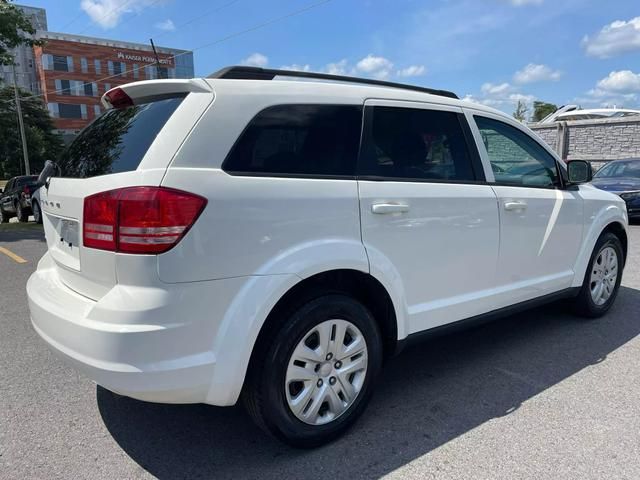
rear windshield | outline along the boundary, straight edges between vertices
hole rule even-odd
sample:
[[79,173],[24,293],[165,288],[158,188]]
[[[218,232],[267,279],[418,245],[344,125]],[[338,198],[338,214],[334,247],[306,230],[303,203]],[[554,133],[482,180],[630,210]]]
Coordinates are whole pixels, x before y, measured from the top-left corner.
[[21,177],[17,177],[15,186],[19,187],[21,186],[34,184],[37,180],[38,176],[25,176]]
[[180,104],[184,97],[179,97],[118,109],[108,110],[84,129],[80,133],[63,153],[59,163],[63,177],[84,178],[136,170],[146,152],[161,129]]

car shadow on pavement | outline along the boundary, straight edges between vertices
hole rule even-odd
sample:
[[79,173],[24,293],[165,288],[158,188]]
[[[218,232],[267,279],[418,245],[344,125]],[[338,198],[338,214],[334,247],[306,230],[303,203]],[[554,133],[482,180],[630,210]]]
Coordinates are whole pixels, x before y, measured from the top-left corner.
[[15,242],[23,240],[38,240],[45,243],[45,237],[42,225],[34,223],[0,223],[0,242]]
[[388,362],[373,399],[363,417],[348,434],[331,444],[315,450],[296,450],[283,445],[264,434],[253,425],[240,407],[223,408],[201,405],[165,405],[146,403],[115,395],[97,387],[97,404],[106,427],[123,450],[144,469],[161,479],[182,478],[346,478],[377,478],[398,468],[492,419],[510,414],[527,400],[585,368],[603,361],[613,351],[640,334],[640,291],[622,286],[617,303],[603,319],[588,321],[577,319],[553,305],[503,319],[483,326],[431,340],[412,347]]

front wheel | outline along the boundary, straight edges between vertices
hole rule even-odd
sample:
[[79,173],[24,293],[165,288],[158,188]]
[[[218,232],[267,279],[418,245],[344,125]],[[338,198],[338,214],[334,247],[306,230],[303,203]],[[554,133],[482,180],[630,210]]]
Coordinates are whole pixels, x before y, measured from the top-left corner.
[[382,363],[382,340],[375,320],[366,307],[351,297],[340,294],[329,294],[309,301],[289,314],[276,334],[251,363],[243,399],[248,411],[258,425],[282,441],[296,447],[309,448],[329,442],[345,432],[363,412],[372,393],[374,384]]
[[0,223],[8,223],[10,220],[11,216],[7,213],[2,210],[0,206]]
[[604,315],[611,307],[618,293],[624,264],[624,257],[622,245],[618,237],[611,233],[604,233],[597,241],[588,266],[580,292],[573,302],[574,310],[580,315],[585,317],[594,318]]

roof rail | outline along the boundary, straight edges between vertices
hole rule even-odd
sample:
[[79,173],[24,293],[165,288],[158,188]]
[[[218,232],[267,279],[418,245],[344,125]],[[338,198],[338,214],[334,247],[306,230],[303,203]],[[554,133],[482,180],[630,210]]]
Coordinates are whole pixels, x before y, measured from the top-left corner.
[[271,80],[278,76],[316,79],[345,82],[395,88],[416,91],[456,99],[460,98],[454,93],[449,91],[429,88],[386,81],[339,75],[300,71],[269,69],[247,66],[230,66],[222,69],[208,76],[207,78],[224,79],[265,80]]

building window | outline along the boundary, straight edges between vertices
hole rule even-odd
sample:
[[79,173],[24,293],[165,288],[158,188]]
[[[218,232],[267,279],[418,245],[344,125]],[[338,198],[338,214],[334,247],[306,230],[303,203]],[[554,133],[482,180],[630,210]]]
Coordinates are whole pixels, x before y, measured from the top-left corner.
[[104,83],[104,87],[105,93],[111,89],[111,87],[110,83]]
[[69,68],[68,57],[64,56],[56,55],[52,55],[53,63],[53,70],[58,71],[70,71]]
[[120,62],[120,68],[121,72],[120,72],[122,76],[126,76],[127,71],[126,68],[126,64],[124,62]]
[[87,112],[86,105],[72,104],[66,104],[60,103],[56,105],[58,106],[59,118],[74,119],[87,119]]
[[84,95],[87,96],[94,96],[93,84],[91,83],[85,83],[84,86]]
[[47,106],[50,116],[55,118],[59,118],[59,113],[58,104],[56,103],[48,103]]
[[138,79],[139,77],[139,65],[137,64],[133,64],[133,77],[134,79]]
[[95,73],[97,74],[101,74],[101,62],[99,59],[95,59],[94,62]]
[[81,57],[80,61],[81,63],[81,69],[82,73],[88,73],[88,63],[86,58],[85,57]]
[[94,116],[97,117],[101,114],[101,109],[100,105],[94,105]]
[[71,81],[67,80],[56,79],[55,82],[55,88],[56,92],[62,95],[71,95],[70,88],[70,82]]
[[108,72],[110,75],[114,75],[114,62],[110,61],[108,61]]
[[45,70],[51,70],[53,66],[53,62],[52,55],[48,54],[43,54],[41,60],[42,64],[42,68]]

